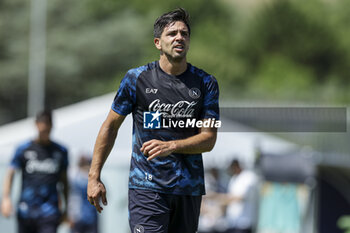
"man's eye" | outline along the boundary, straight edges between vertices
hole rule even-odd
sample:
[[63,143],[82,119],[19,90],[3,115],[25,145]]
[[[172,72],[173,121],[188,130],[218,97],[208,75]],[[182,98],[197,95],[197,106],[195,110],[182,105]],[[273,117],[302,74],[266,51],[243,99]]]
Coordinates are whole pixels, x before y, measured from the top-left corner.
[[187,37],[188,36],[188,32],[182,32],[182,34],[181,32],[182,36]]

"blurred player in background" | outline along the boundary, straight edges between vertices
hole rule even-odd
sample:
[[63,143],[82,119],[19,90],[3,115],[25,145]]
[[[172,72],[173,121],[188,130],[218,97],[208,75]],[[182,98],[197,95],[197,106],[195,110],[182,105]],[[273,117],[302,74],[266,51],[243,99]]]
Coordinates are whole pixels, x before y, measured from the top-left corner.
[[68,211],[71,228],[71,233],[98,233],[98,218],[96,209],[87,201],[87,196],[88,173],[91,162],[91,158],[85,155],[79,157],[78,167],[79,166],[78,170],[72,173],[70,180],[70,186],[69,207],[70,207]]
[[211,167],[205,171],[205,176],[206,194],[202,201],[198,233],[220,233],[224,232],[227,228],[226,220],[225,218],[226,206],[221,205],[220,200],[218,200],[214,197],[218,194],[222,194],[226,193],[227,189],[227,181],[225,180],[223,172],[219,168],[215,167]]
[[202,153],[210,150],[215,146],[217,128],[203,124],[197,127],[186,125],[189,121],[206,123],[219,119],[219,108],[218,103],[219,91],[216,79],[202,70],[188,63],[186,57],[190,42],[190,34],[189,15],[184,9],[180,8],[164,14],[155,21],[154,28],[154,45],[160,52],[160,59],[144,66],[129,70],[121,83],[109,113],[101,128],[96,141],[92,163],[89,174],[88,195],[89,202],[101,213],[100,198],[105,206],[107,204],[105,187],[100,178],[102,167],[112,148],[120,126],[127,115],[132,112],[133,118],[133,143],[129,183],[129,221],[131,232],[184,233],[193,233],[197,231],[202,194],[205,195]]
[[226,206],[226,221],[227,229],[224,233],[252,233],[255,227],[257,222],[258,202],[258,184],[259,186],[258,178],[254,172],[250,170],[243,168],[238,160],[234,159],[231,163],[228,169],[231,176],[232,176],[228,184],[227,193],[217,193],[209,198],[217,201],[218,205]]
[[258,200],[258,179],[256,175],[253,171],[243,168],[238,160],[234,159],[231,164],[229,170],[232,175],[231,179],[228,186],[227,203],[227,219],[229,228],[227,233],[252,233],[257,220]]
[[[13,178],[16,171],[21,171],[22,175],[22,183],[20,199],[17,207],[18,233],[56,233],[57,228],[61,221],[66,219],[68,186],[67,179],[67,175],[68,157],[66,148],[50,140],[50,134],[52,127],[52,119],[51,112],[45,111],[38,114],[35,121],[38,134],[36,138],[25,143],[18,147],[12,159],[4,182],[1,206],[1,212],[5,217],[9,217],[13,211],[11,200],[11,190],[13,182]],[[60,201],[60,194],[58,188],[59,183],[63,184],[62,192],[65,199],[64,202]],[[59,203],[65,203],[66,205],[63,211],[59,208]]]

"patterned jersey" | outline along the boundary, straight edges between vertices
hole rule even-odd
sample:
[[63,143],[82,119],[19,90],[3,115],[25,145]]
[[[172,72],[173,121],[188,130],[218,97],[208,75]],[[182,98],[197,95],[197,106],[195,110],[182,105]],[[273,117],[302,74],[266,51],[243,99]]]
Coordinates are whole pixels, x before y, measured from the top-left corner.
[[201,154],[186,154],[174,153],[164,157],[158,157],[148,162],[146,157],[140,150],[143,143],[153,139],[165,141],[184,139],[199,133],[199,129],[195,122],[202,119],[219,119],[219,112],[218,99],[219,93],[217,81],[213,76],[189,64],[185,72],[177,76],[169,75],[160,68],[159,62],[155,61],[139,68],[129,70],[121,82],[120,86],[112,105],[112,110],[121,115],[133,114],[133,143],[129,181],[129,188],[154,190],[158,192],[183,195],[205,195],[203,166]]
[[18,216],[22,218],[39,218],[53,216],[60,217],[60,212],[58,206],[58,196],[57,185],[63,172],[67,169],[68,163],[67,149],[53,142],[46,146],[40,145],[33,141],[30,141],[18,147],[12,160],[10,166],[16,169],[20,169],[22,172],[22,188],[18,208]]

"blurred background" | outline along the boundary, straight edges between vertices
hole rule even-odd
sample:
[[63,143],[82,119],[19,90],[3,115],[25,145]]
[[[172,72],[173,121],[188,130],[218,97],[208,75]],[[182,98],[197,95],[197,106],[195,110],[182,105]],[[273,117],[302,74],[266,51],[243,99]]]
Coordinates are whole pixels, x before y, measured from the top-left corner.
[[[225,107],[343,107],[346,114],[350,96],[350,2],[346,0],[208,0],[176,1],[106,0],[68,1],[64,0],[0,0],[0,183],[3,181],[5,169],[18,144],[35,135],[32,116],[39,110],[45,108],[55,109],[53,138],[69,147],[72,170],[76,166],[78,154],[91,153],[98,129],[106,116],[120,82],[127,70],[158,59],[159,55],[153,44],[153,23],[158,16],[179,6],[186,8],[191,15],[192,35],[188,61],[212,74],[217,78],[220,88],[220,106]],[[342,131],[314,132],[261,132],[231,118],[229,114],[223,114],[224,126],[234,130],[219,133],[216,147],[213,151],[204,155],[205,168],[208,172],[215,168],[223,188],[218,191],[226,194],[230,178],[227,165],[234,159],[238,159],[244,168],[253,172],[257,176],[256,232],[269,233],[307,233],[320,232],[329,233],[346,232],[350,230],[350,136],[347,132],[347,125]],[[103,176],[109,192],[109,205],[100,217],[101,232],[129,232],[127,218],[127,184],[131,144],[131,118],[128,117],[104,171]],[[202,232],[220,232],[225,210],[215,216],[201,219]],[[10,233],[15,231],[15,220],[0,217],[0,224]],[[18,179],[13,194],[18,196],[19,184]],[[61,226],[60,233],[68,232],[68,226]],[[294,119],[301,122],[305,120],[296,114]]]

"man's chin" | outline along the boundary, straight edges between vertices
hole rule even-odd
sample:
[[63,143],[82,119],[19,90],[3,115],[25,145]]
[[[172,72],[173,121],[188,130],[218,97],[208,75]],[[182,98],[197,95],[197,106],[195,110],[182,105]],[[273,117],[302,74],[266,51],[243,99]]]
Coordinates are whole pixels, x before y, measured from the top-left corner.
[[166,57],[167,55],[168,60],[175,62],[179,62],[184,61],[182,60],[186,58],[186,53],[182,53],[180,54],[175,54],[171,55],[167,54]]

